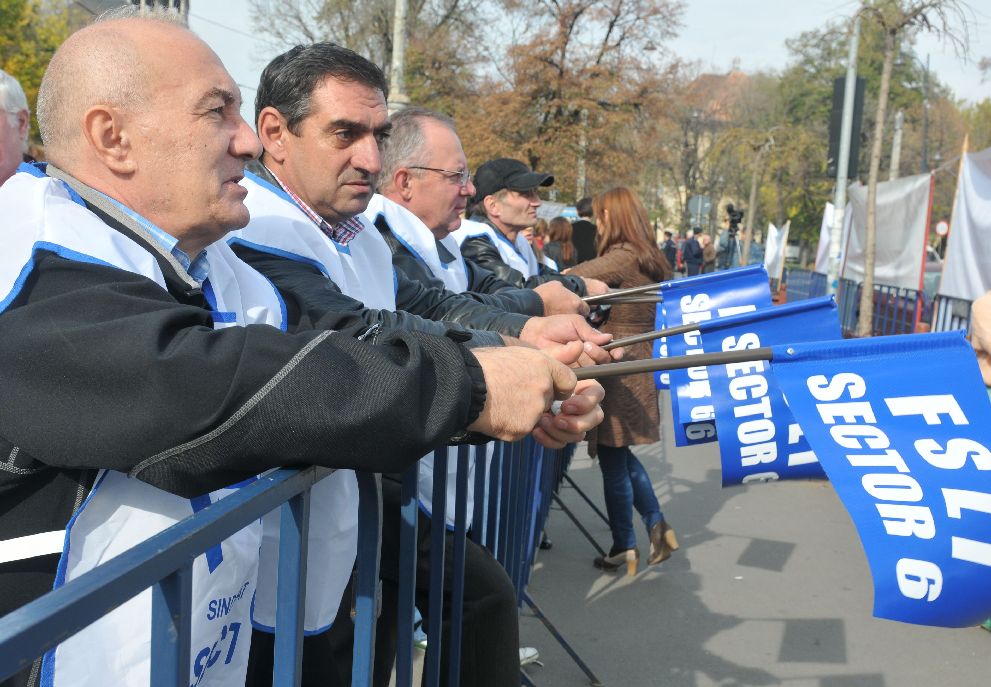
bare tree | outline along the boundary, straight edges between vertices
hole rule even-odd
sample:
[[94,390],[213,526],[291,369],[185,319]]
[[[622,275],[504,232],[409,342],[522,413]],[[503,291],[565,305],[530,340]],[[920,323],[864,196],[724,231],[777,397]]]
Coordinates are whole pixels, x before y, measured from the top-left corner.
[[900,39],[920,31],[932,33],[952,44],[959,53],[966,53],[968,46],[968,20],[971,11],[962,0],[872,0],[863,5],[860,11],[867,20],[876,22],[884,33],[884,55],[869,165],[867,213],[864,259],[865,265],[856,335],[862,337],[872,335],[874,273],[876,253],[876,211],[877,187],[882,153],[885,119],[892,70]]

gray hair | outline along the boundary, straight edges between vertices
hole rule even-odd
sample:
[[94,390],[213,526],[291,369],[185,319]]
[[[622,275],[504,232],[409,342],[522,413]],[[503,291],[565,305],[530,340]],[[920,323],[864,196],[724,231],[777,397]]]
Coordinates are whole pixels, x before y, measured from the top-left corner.
[[401,168],[425,164],[428,159],[427,143],[422,126],[423,120],[430,120],[445,126],[456,133],[454,120],[448,116],[425,108],[411,107],[398,111],[389,118],[392,125],[389,137],[385,140],[382,150],[382,169],[378,176],[381,181],[381,189],[388,189],[391,185],[395,172]]
[[71,144],[79,134],[78,122],[83,112],[95,103],[102,103],[123,109],[133,109],[143,103],[147,95],[141,87],[145,74],[141,59],[141,48],[124,32],[115,30],[108,25],[119,20],[144,21],[186,28],[180,16],[164,8],[141,8],[134,6],[124,6],[102,13],[87,27],[69,37],[57,51],[49,63],[38,92],[37,113],[40,134],[50,156],[68,156]]
[[[17,115],[22,111],[30,113],[26,96],[19,82],[11,75],[0,69],[0,106],[12,127],[17,127]],[[22,143],[22,151],[27,152],[28,137],[26,131]]]

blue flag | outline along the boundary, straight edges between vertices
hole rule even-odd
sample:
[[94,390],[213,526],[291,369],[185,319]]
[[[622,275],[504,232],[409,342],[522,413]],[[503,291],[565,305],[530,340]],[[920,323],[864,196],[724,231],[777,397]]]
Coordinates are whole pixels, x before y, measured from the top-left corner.
[[[655,314],[655,330],[662,330],[667,328],[666,322],[667,320],[663,301],[657,304]],[[668,357],[667,338],[663,338],[655,339],[653,343],[653,358],[659,358]],[[669,388],[670,373],[666,371],[657,371],[653,373],[656,388],[660,390]]]
[[[824,473],[799,426],[795,421],[773,376],[768,361],[754,361],[708,367],[709,379],[719,440],[723,486],[768,480],[822,478]],[[796,341],[824,341],[842,338],[836,304],[831,296],[790,303],[730,317],[715,319],[699,324],[706,353],[750,349]]]
[[[725,317],[772,306],[768,277],[763,265],[753,265],[736,269],[689,277],[662,284],[661,289],[664,300],[667,327],[704,322],[717,317]],[[716,441],[716,428],[707,367],[696,367],[670,371],[672,418],[676,447]],[[668,338],[668,356],[702,354],[703,350],[698,331]]]
[[857,527],[872,573],[875,591],[874,616],[917,624],[953,627],[977,625],[991,615],[991,408],[974,354],[960,331],[817,343],[788,344],[773,347],[773,372],[807,438]]

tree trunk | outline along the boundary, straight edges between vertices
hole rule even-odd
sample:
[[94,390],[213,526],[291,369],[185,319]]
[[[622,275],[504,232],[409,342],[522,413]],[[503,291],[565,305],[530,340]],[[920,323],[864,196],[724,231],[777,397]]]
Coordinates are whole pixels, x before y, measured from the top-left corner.
[[749,194],[745,229],[744,244],[741,259],[741,265],[745,265],[749,264],[749,257],[752,243],[753,233],[753,224],[755,220],[757,201],[757,193],[759,184],[759,180],[762,175],[762,159],[765,148],[763,143],[755,154],[752,171],[751,185]]
[[877,189],[884,132],[884,124],[897,36],[895,31],[890,30],[885,33],[884,57],[872,145],[869,169],[864,261],[864,274],[856,336],[863,337],[872,336],[873,306],[873,294],[876,248],[876,211]]

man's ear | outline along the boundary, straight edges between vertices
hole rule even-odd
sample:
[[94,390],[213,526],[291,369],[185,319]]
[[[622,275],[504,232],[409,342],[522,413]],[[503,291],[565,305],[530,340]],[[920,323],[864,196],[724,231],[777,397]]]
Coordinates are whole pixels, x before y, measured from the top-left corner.
[[93,154],[114,174],[131,174],[136,171],[137,164],[133,154],[129,130],[125,125],[123,113],[111,106],[103,105],[96,105],[89,108],[83,115],[83,133]]
[[285,144],[286,138],[290,135],[285,118],[277,109],[271,106],[267,106],[260,111],[257,122],[258,136],[264,149],[264,155],[280,164],[284,163],[287,155]]
[[26,143],[28,137],[28,133],[30,125],[30,113],[26,110],[22,110],[17,113],[17,134],[20,140],[24,141]]
[[398,168],[394,174],[393,179],[393,185],[402,199],[408,203],[411,199],[413,194],[412,189],[412,184],[413,176],[407,168]]
[[493,194],[485,197],[482,201],[483,206],[485,209],[486,216],[490,218],[499,217],[498,204],[496,197]]

